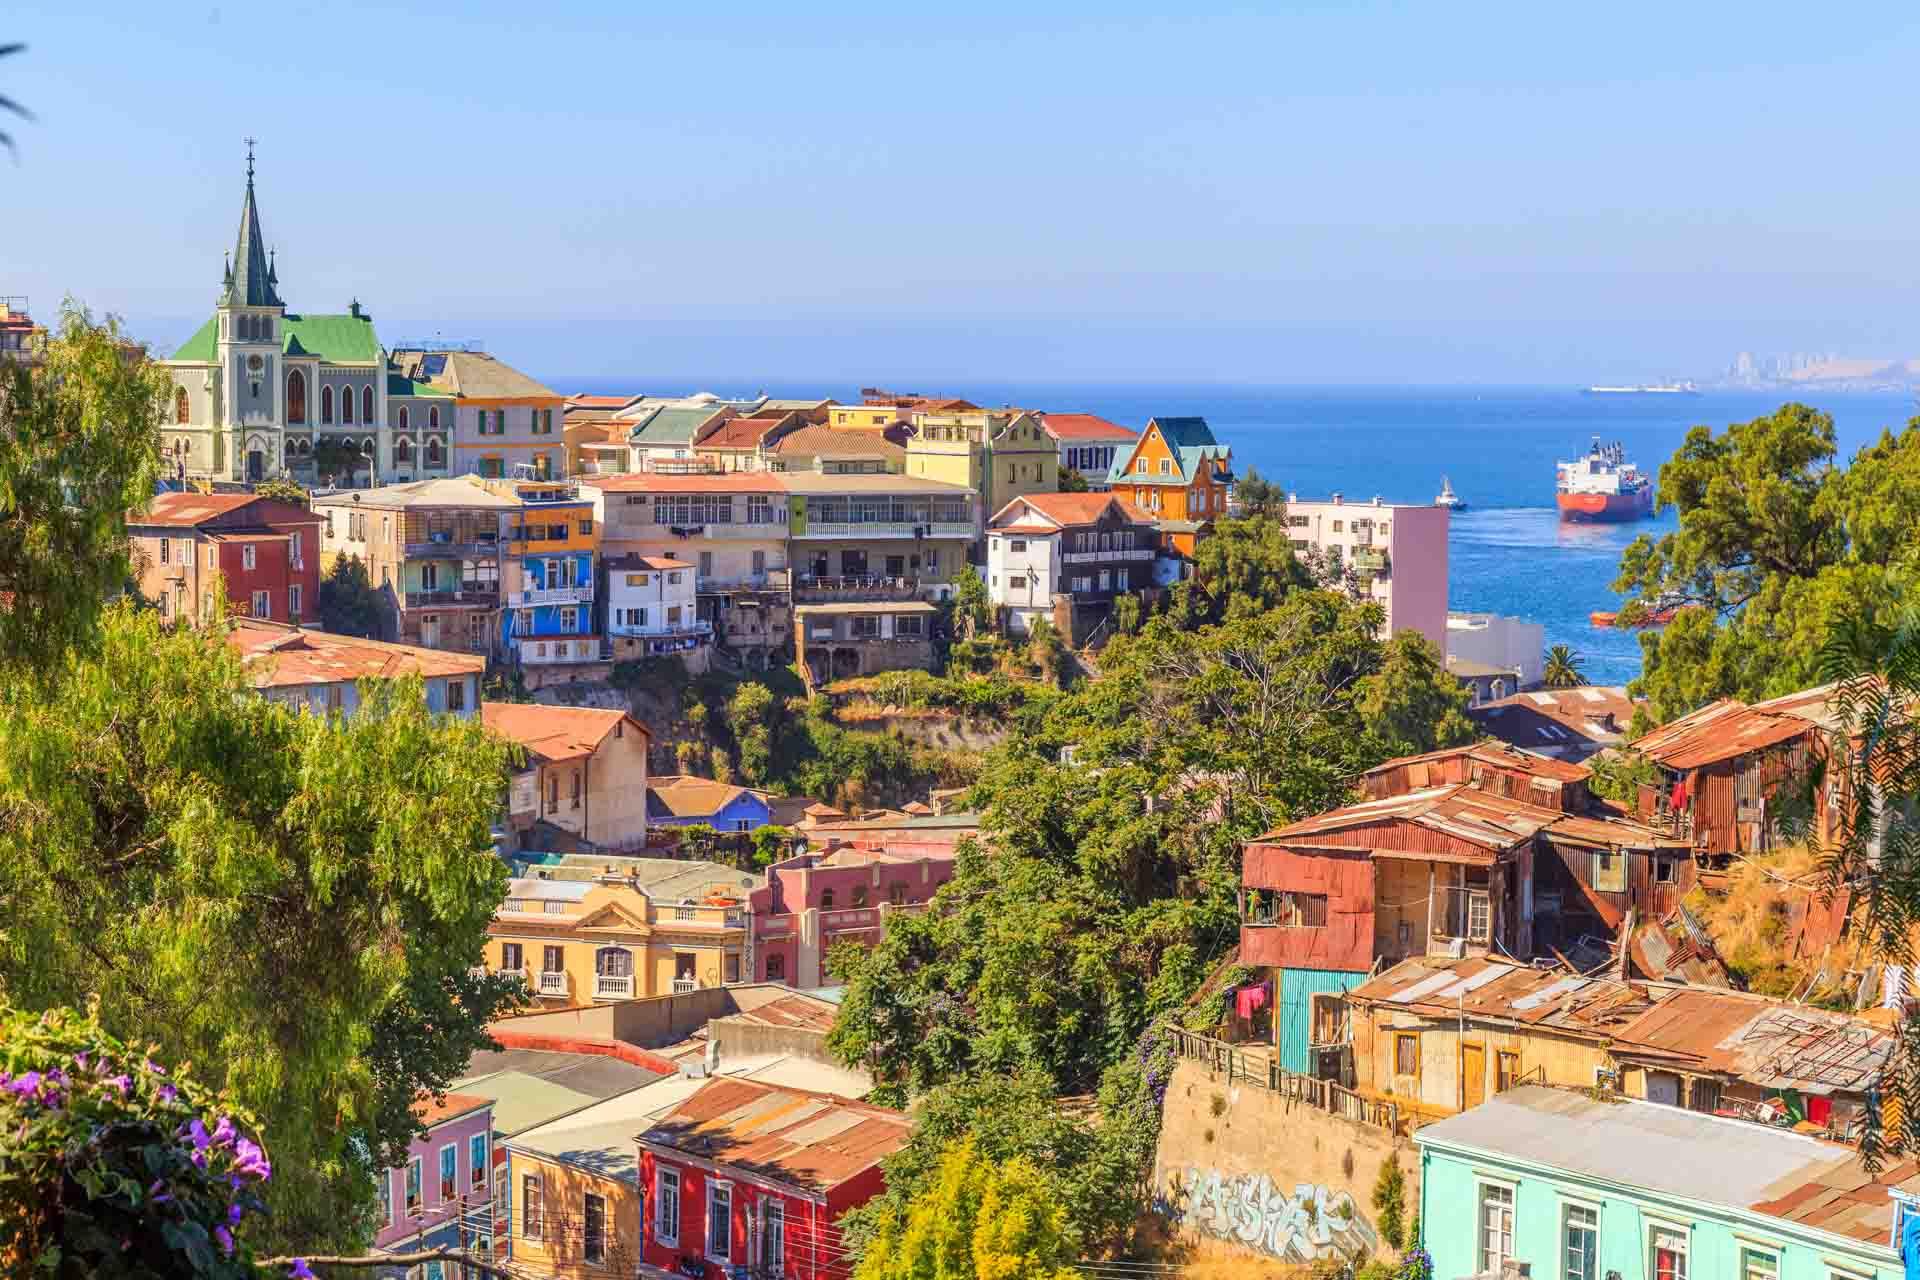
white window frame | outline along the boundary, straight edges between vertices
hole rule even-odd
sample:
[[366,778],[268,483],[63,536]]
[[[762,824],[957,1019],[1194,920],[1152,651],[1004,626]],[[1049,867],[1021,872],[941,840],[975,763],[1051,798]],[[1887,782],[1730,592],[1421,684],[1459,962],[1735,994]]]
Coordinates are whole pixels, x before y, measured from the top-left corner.
[[1593,1264],[1595,1274],[1580,1277],[1579,1280],[1600,1280],[1604,1273],[1601,1267],[1601,1229],[1604,1209],[1600,1203],[1583,1199],[1562,1196],[1560,1202],[1557,1275],[1558,1280],[1574,1280],[1568,1264],[1569,1247],[1570,1213],[1576,1210],[1593,1215],[1592,1230],[1594,1239]]
[[[734,1185],[730,1180],[709,1177],[706,1182],[705,1255],[708,1259],[726,1265],[732,1265],[732,1223],[734,1200]],[[715,1206],[716,1199],[722,1192],[726,1196],[727,1206],[723,1222],[724,1252],[713,1252],[714,1232],[716,1223]]]
[[1654,1238],[1656,1232],[1664,1231],[1678,1235],[1683,1243],[1683,1273],[1674,1280],[1688,1280],[1692,1273],[1691,1264],[1691,1228],[1689,1224],[1673,1219],[1642,1215],[1641,1253],[1642,1263],[1646,1270],[1647,1280],[1658,1280],[1654,1265]]
[[301,584],[292,584],[289,588],[289,621],[298,622],[303,608],[303,590]]
[[[1475,1231],[1474,1256],[1477,1271],[1491,1270],[1496,1273],[1501,1270],[1501,1263],[1513,1257],[1514,1237],[1517,1220],[1517,1183],[1507,1179],[1477,1175],[1475,1181],[1474,1213]],[[1496,1259],[1489,1259],[1486,1213],[1488,1191],[1500,1192],[1506,1196],[1507,1220],[1505,1233],[1507,1250]]]
[[[520,1216],[520,1238],[538,1241],[544,1240],[545,1216],[545,1203],[543,1175],[538,1173],[522,1174],[519,1210]],[[539,1192],[539,1213],[533,1225],[535,1229],[529,1232],[526,1211],[530,1199],[526,1192],[529,1183]]]
[[[653,1201],[655,1237],[656,1243],[669,1248],[678,1247],[680,1231],[683,1224],[684,1214],[681,1198],[683,1180],[679,1169],[665,1166],[656,1166]],[[673,1220],[671,1235],[667,1229],[669,1225],[666,1217],[667,1189],[670,1184],[672,1191]]]
[[[777,1194],[767,1194],[760,1198],[760,1224],[758,1246],[760,1269],[776,1279],[784,1275],[784,1246],[786,1239],[785,1199]],[[780,1247],[776,1250],[770,1250],[770,1226],[777,1216],[780,1229]]]
[[[418,1213],[425,1205],[424,1163],[421,1156],[411,1156],[403,1173],[403,1193],[401,1198],[404,1209],[411,1215]],[[418,1201],[409,1201],[406,1195],[409,1181],[418,1187]]]
[[257,566],[257,550],[255,546],[249,543],[242,546],[242,561],[244,570],[253,571]]
[[[450,1199],[458,1199],[461,1191],[459,1177],[459,1144],[451,1142],[441,1145],[438,1154],[437,1180],[436,1187],[441,1192],[440,1202],[444,1204]],[[447,1193],[446,1189],[450,1183],[452,1190],[451,1198]],[[451,1164],[451,1176],[449,1176],[449,1164]]]
[[[490,1135],[485,1129],[468,1136],[467,1149],[469,1165],[469,1188],[487,1186],[487,1177],[490,1167]],[[478,1161],[474,1159],[476,1143],[478,1144]]]
[[263,589],[251,592],[252,617],[271,619],[271,596],[269,591]]

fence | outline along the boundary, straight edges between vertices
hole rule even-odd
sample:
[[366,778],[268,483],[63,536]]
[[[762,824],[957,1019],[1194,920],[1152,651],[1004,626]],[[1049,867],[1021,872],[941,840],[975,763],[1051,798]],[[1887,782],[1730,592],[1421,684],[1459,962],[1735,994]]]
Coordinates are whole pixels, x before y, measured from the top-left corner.
[[1396,1102],[1370,1099],[1333,1081],[1300,1074],[1281,1068],[1270,1053],[1248,1049],[1175,1027],[1176,1051],[1180,1057],[1206,1063],[1211,1072],[1225,1076],[1228,1084],[1246,1083],[1339,1117],[1396,1133],[1402,1132],[1400,1109]]

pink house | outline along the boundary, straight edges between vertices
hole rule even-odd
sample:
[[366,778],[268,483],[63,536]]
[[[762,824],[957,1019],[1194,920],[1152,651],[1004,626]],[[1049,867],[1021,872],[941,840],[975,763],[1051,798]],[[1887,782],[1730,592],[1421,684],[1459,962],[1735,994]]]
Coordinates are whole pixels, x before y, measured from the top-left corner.
[[843,844],[822,852],[808,852],[771,865],[766,884],[750,893],[755,973],[748,980],[785,982],[797,988],[818,987],[828,980],[823,970],[827,950],[835,942],[849,940],[871,946],[883,935],[888,912],[922,908],[953,874],[952,847],[900,850],[889,843],[882,849]]
[[483,1247],[492,1196],[492,1100],[483,1097],[450,1093],[437,1101],[429,1100],[416,1106],[416,1114],[427,1127],[427,1133],[412,1144],[406,1164],[378,1175],[380,1225],[373,1244],[377,1250],[403,1252],[434,1247]]

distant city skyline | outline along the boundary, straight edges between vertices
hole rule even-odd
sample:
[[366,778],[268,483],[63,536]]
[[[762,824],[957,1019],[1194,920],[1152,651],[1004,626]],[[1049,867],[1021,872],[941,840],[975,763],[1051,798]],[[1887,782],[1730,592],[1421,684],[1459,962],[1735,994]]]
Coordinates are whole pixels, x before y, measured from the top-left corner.
[[1566,384],[1712,375],[1739,351],[1919,352],[1920,230],[1908,215],[1919,179],[1895,161],[1920,24],[1904,5],[1811,25],[1788,6],[1618,6],[1603,25],[1521,4],[1412,9],[1373,3],[1159,14],[1137,5],[1025,7],[993,2],[939,15],[868,4],[636,14],[600,0],[528,11],[499,3],[393,9],[342,0],[327,7],[50,6],[10,15],[0,39],[25,41],[0,87],[38,117],[11,125],[18,157],[0,167],[9,219],[0,293],[29,295],[42,319],[70,292],[165,349],[189,336],[217,289],[250,135],[257,136],[262,213],[293,305],[338,312],[357,296],[389,333],[475,337],[521,368],[591,376],[686,375],[836,382],[1139,381],[1263,384]]

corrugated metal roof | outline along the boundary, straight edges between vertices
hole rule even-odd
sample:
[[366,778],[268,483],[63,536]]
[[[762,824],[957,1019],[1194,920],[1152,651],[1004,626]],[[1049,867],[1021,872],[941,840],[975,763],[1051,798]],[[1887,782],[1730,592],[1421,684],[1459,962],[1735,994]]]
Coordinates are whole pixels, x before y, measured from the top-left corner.
[[715,1161],[719,1165],[774,1179],[821,1194],[868,1168],[903,1145],[911,1131],[907,1114],[826,1095],[772,1086],[755,1081],[720,1078],[711,1081],[639,1137],[644,1144]]
[[1783,709],[1777,702],[1772,710],[1731,700],[1720,700],[1649,733],[1630,744],[1632,749],[1670,770],[1685,771],[1728,760],[1812,733],[1818,727],[1815,715],[1824,715],[1825,692],[1817,689],[1785,700],[1794,710]]
[[1484,739],[1465,746],[1448,748],[1422,754],[1392,759],[1364,772],[1361,777],[1371,777],[1413,764],[1443,761],[1463,757],[1479,760],[1499,767],[1519,770],[1562,782],[1575,782],[1589,780],[1593,773],[1588,767],[1531,753],[1497,740]]

